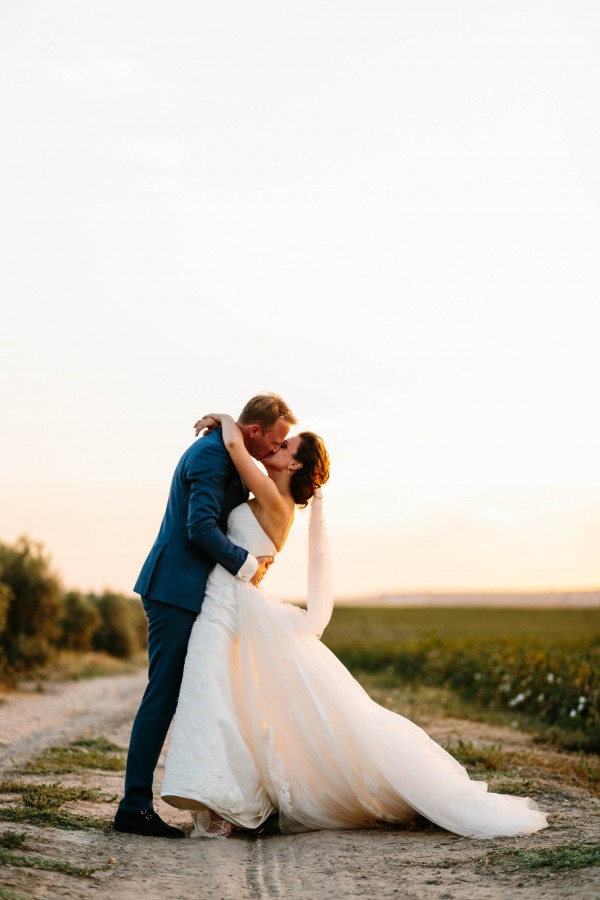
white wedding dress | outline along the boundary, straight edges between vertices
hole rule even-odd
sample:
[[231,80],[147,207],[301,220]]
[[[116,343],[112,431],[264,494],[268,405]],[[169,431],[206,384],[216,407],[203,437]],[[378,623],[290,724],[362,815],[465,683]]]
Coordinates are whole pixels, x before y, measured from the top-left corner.
[[[547,826],[546,818],[531,799],[489,793],[485,782],[471,780],[462,766],[413,722],[376,704],[314,632],[321,630],[304,610],[278,600],[230,575],[218,565],[210,575],[203,607],[192,629],[162,789],[162,798],[171,805],[193,811],[199,835],[210,809],[235,825],[254,830],[277,810],[283,833],[328,828],[369,828],[381,823],[405,823],[418,813],[449,831],[469,837],[484,838],[530,834]],[[257,556],[273,554],[276,550],[247,503],[232,510],[227,528],[230,539]]]

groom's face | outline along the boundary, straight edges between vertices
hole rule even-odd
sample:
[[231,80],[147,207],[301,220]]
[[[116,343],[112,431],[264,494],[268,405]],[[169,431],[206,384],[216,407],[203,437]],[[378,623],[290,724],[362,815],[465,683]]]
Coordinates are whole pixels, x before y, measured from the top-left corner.
[[260,425],[252,425],[246,430],[245,437],[245,443],[248,451],[256,460],[261,460],[272,453],[276,452],[286,438],[290,428],[289,424],[280,418],[274,425],[267,429],[263,429]]

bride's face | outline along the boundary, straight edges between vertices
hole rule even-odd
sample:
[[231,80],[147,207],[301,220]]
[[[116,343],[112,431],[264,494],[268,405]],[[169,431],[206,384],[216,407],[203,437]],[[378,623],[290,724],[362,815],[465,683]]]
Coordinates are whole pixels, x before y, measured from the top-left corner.
[[288,470],[288,468],[295,469],[302,466],[293,458],[298,450],[301,443],[301,436],[295,436],[283,441],[279,449],[269,455],[261,460],[267,471],[279,472]]

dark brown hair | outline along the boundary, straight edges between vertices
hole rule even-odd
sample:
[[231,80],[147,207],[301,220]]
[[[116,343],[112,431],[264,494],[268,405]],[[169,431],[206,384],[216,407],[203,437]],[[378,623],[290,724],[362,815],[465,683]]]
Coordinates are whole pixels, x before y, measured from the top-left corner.
[[290,425],[295,425],[297,421],[290,408],[281,397],[273,393],[262,393],[252,398],[245,405],[238,419],[239,423],[245,425],[258,424],[265,430],[273,427],[280,418]]
[[329,457],[322,438],[311,432],[303,432],[299,434],[301,442],[293,458],[302,463],[302,468],[295,472],[290,481],[290,491],[295,503],[302,507],[306,507],[309,501],[320,487],[328,481],[330,465]]

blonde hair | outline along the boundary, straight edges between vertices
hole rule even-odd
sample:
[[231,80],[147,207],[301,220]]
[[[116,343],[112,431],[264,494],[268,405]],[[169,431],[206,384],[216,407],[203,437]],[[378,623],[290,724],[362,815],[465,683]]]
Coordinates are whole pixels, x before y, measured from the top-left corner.
[[266,392],[255,396],[246,403],[239,417],[239,423],[244,425],[257,424],[266,429],[273,427],[280,418],[290,425],[296,424],[297,420],[289,407],[281,397],[276,394]]

